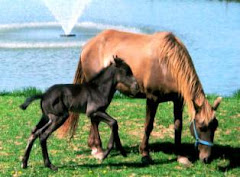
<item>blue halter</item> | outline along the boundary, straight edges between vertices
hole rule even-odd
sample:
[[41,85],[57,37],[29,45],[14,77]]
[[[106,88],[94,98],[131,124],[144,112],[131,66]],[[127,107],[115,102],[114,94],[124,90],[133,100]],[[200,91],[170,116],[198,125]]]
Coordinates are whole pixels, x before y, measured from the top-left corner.
[[196,128],[196,123],[194,118],[193,123],[193,127],[195,139],[196,139],[195,146],[197,148],[199,144],[206,145],[206,146],[210,146],[210,147],[214,145],[212,144],[214,143],[203,140],[201,140],[198,135]]

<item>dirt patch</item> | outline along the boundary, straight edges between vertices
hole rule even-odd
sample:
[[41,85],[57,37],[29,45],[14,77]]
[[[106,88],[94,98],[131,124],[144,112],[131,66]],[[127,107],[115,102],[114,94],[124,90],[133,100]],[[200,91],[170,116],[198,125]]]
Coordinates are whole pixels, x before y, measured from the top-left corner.
[[231,116],[229,117],[231,118],[240,118],[240,114],[236,114]]
[[[175,138],[174,137],[174,125],[169,125],[169,127],[166,127],[162,125],[161,125],[156,126],[155,124],[153,131],[151,132],[151,136],[152,138],[163,139],[167,137]],[[137,130],[128,131],[130,132],[127,134],[131,135],[135,135],[133,136],[140,137],[142,140],[144,133],[144,129],[139,129]]]

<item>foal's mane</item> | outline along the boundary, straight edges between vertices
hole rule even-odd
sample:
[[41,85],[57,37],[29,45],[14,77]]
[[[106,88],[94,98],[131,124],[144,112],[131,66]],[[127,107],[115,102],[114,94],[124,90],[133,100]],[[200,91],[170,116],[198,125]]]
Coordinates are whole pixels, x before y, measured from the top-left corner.
[[127,63],[122,60],[123,59],[118,58],[114,58],[116,63],[117,61],[115,60],[118,60],[118,63],[120,63],[120,64],[112,63],[112,62],[106,67],[104,68],[94,76],[90,79],[88,83],[94,84],[98,84],[98,80],[110,67],[114,65],[114,66],[118,65],[117,68],[122,67],[120,68],[126,69],[130,68],[129,65],[125,64]]
[[97,84],[98,83],[98,79],[113,65],[113,63],[110,63],[110,65],[104,68],[94,76],[87,82],[90,84]]
[[167,32],[165,35],[160,45],[158,54],[160,55],[159,60],[160,63],[164,63],[167,65],[168,69],[171,73],[177,84],[177,88],[180,94],[183,98],[188,107],[188,111],[192,120],[195,115],[195,109],[193,104],[193,100],[198,100],[198,105],[203,107],[205,113],[204,118],[206,123],[210,122],[211,107],[205,98],[205,95],[201,83],[197,74],[191,58],[186,48],[182,42],[176,37],[171,33]]

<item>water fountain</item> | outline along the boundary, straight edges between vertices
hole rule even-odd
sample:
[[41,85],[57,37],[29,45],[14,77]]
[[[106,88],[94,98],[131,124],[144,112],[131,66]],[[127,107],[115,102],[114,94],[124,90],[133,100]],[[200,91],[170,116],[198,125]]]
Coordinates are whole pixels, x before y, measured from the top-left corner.
[[59,1],[53,0],[43,0],[45,4],[54,16],[56,20],[60,23],[64,32],[64,34],[60,36],[70,37],[75,36],[75,34],[71,34],[71,32],[78,19],[82,14],[85,8],[91,1],[92,0],[57,0]]
[[[57,0],[59,1],[51,0],[44,0],[40,1],[30,0],[26,3],[21,3],[25,0],[18,0],[14,5],[9,1],[4,1],[0,7],[0,16],[6,14],[4,10],[11,6],[12,8],[6,17],[0,19],[0,49],[35,49],[44,48],[48,49],[71,48],[81,48],[89,39],[105,29],[116,29],[128,31],[141,32],[141,29],[129,27],[122,25],[112,24],[111,20],[108,22],[97,20],[100,13],[103,18],[111,18],[115,19],[115,16],[111,16],[116,10],[111,6],[116,3],[114,0],[110,0],[108,3],[104,1],[91,3],[93,0]],[[61,36],[75,36],[74,38],[60,37]],[[80,23],[79,17],[83,17]],[[91,7],[91,13],[88,12]],[[100,9],[106,9],[103,11]],[[124,6],[121,8],[125,9]]]

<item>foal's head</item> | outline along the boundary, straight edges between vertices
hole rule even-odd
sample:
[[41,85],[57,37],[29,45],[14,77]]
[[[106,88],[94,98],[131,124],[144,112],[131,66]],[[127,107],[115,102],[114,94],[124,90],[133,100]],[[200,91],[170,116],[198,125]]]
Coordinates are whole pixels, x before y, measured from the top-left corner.
[[[216,111],[221,101],[221,97],[218,97],[215,101],[213,106],[210,105],[206,99],[201,107],[194,105],[196,111],[195,116],[190,126],[190,129],[192,134],[195,138],[196,139],[195,146],[199,152],[199,159],[205,163],[209,163],[209,157],[210,157],[213,144],[214,134],[217,128],[218,124],[218,122],[215,115],[215,111]],[[206,121],[206,117],[207,119],[209,121]]]
[[128,64],[127,64],[121,59],[116,56],[114,59],[115,64],[114,64],[117,69],[115,74],[115,78],[118,85],[119,84],[123,85],[130,90],[132,95],[136,95],[139,91],[139,87],[137,82],[134,76],[133,75],[132,71]]

